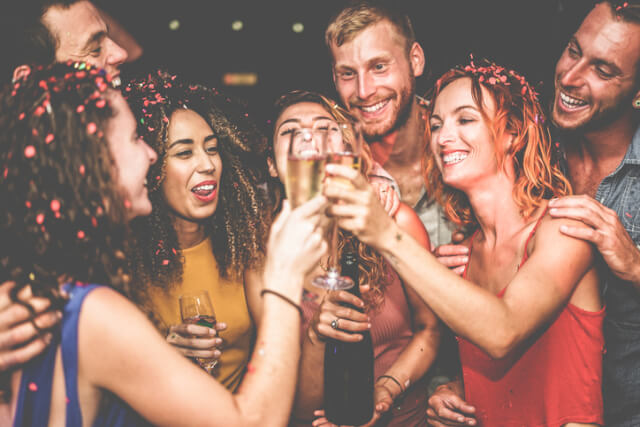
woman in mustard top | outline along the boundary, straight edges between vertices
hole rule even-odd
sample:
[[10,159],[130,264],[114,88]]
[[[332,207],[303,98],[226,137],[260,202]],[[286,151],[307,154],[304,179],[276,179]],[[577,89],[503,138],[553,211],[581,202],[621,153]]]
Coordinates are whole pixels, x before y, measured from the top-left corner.
[[[269,228],[269,209],[257,185],[262,180],[266,165],[259,153],[266,148],[266,142],[233,103],[216,91],[197,85],[189,85],[164,72],[158,71],[145,79],[130,83],[124,92],[138,121],[138,132],[158,152],[158,160],[148,173],[149,195],[153,205],[152,214],[136,222],[133,226],[137,243],[134,272],[139,282],[149,284],[137,294],[137,301],[174,346],[186,357],[218,358],[220,362],[212,374],[228,389],[235,391],[247,366],[254,329],[253,319],[259,318],[255,304],[248,304],[249,300],[258,302],[260,283],[255,272],[261,264],[265,238]],[[180,294],[204,289],[209,292],[218,323],[213,330],[204,326],[182,324],[178,300]]]

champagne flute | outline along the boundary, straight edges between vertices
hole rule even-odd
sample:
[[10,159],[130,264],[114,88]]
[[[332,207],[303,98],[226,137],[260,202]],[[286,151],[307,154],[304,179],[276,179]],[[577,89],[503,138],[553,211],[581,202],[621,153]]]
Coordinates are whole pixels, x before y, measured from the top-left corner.
[[[332,122],[328,128],[327,147],[327,163],[348,166],[359,171],[361,166],[362,137],[358,121],[349,121],[341,123]],[[338,260],[338,229],[337,222],[334,218],[330,227],[329,252],[329,258],[327,270],[325,275],[316,277],[312,282],[315,286],[325,289],[334,290],[342,290],[351,288],[354,284],[349,277],[341,276]],[[353,189],[351,182],[343,178],[335,177],[329,177],[333,184],[342,185]]]
[[[197,291],[183,294],[179,296],[179,303],[181,316],[183,323],[190,324],[195,324],[211,328],[215,328],[216,324],[216,319],[209,295],[208,291],[204,290]],[[214,369],[218,364],[218,360],[213,358],[196,358],[198,363],[207,373],[211,374]]]
[[295,128],[290,131],[290,141],[288,150],[287,169],[285,179],[285,186],[286,194],[292,208],[296,208],[321,192],[325,172],[327,129],[322,126],[315,126],[311,128]]

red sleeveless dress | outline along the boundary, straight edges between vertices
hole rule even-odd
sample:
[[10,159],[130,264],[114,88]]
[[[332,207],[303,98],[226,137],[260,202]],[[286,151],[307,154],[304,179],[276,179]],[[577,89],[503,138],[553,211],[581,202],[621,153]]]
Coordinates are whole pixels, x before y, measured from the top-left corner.
[[[500,426],[511,427],[561,426],[570,422],[604,424],[601,387],[602,381],[602,361],[604,346],[602,327],[605,312],[604,308],[596,312],[586,311],[569,303],[556,316],[547,327],[539,331],[502,359],[493,359],[475,345],[461,337],[457,337],[463,373],[465,400],[476,407],[477,426],[492,427]],[[546,212],[545,210],[528,237],[520,268],[527,259],[526,247]],[[506,287],[497,295],[502,298]],[[467,277],[468,264],[462,277]]]

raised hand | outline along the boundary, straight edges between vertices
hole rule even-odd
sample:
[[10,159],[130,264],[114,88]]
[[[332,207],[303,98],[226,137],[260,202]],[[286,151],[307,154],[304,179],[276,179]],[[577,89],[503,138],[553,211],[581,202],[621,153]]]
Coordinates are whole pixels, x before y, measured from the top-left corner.
[[217,359],[221,356],[223,340],[218,337],[218,331],[224,331],[228,326],[222,322],[217,322],[214,329],[195,324],[188,324],[184,323],[171,326],[168,334],[166,338],[167,342],[172,345],[186,357],[192,357],[208,359]]
[[357,342],[362,340],[362,335],[354,332],[370,330],[371,326],[369,317],[365,314],[353,308],[341,305],[346,304],[355,307],[363,308],[364,304],[362,300],[354,295],[346,291],[330,291],[326,295],[312,319],[309,326],[320,339],[330,338],[346,342]]

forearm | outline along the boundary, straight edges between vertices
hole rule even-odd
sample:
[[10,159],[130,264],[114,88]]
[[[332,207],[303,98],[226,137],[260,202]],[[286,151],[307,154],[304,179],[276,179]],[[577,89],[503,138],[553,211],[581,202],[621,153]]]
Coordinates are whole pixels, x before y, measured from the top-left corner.
[[[439,344],[440,336],[438,328],[425,328],[415,333],[411,340],[392,365],[383,375],[388,375],[396,379],[402,386],[402,391],[406,391],[412,384],[421,379],[431,366],[436,357]],[[393,398],[398,397],[399,392],[393,392]]]
[[313,411],[322,408],[323,404],[324,368],[324,352],[325,346],[324,342],[320,340],[312,329],[306,331],[302,344],[302,352],[299,367],[299,376],[294,403],[294,416],[299,419],[305,420],[309,420],[313,419]]
[[[242,414],[241,418],[247,421],[246,425],[277,426],[286,425],[289,418],[297,376],[296,368],[300,353],[299,334],[289,332],[293,330],[299,330],[300,320],[298,311],[278,297],[267,293],[264,297],[262,324],[257,337],[255,349],[242,384],[238,392],[234,397],[236,401],[238,409]],[[274,392],[276,392],[278,404],[274,404]]]

